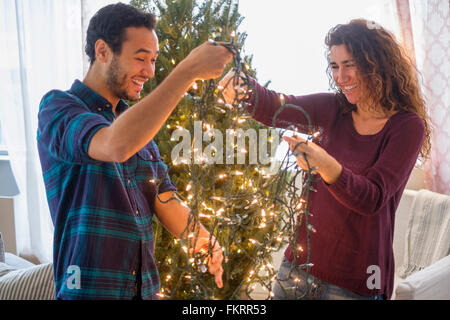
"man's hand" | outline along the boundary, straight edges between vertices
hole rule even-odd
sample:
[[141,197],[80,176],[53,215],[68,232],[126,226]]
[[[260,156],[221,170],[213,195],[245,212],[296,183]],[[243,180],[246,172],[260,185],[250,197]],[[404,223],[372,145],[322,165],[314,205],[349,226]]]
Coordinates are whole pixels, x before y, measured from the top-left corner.
[[[172,190],[168,192],[162,193],[157,197],[155,197],[155,212],[162,225],[173,235],[179,239],[185,236],[185,232],[191,219],[190,209],[179,201],[176,195]],[[196,239],[196,243],[192,243],[192,248],[190,253],[194,253],[201,252],[206,254],[210,254],[207,259],[208,263],[209,272],[215,276],[215,281],[218,287],[222,289],[223,285],[222,277],[223,271],[222,265],[223,257],[222,250],[218,242],[215,237],[210,237],[210,234],[200,222],[195,228],[198,233],[198,238]]]
[[[297,136],[291,137],[285,137],[282,138],[289,143],[290,149],[296,157],[298,166],[304,170],[308,170],[308,163],[311,168],[315,167],[315,172],[319,173],[324,181],[329,184],[335,183],[339,178],[342,172],[342,167],[339,162],[322,148],[313,142],[309,142]],[[306,162],[305,155],[307,156],[308,162]]]
[[180,67],[182,66],[192,73],[194,80],[204,80],[213,79],[221,76],[226,65],[226,64],[230,62],[232,58],[232,54],[224,47],[220,45],[215,45],[210,42],[205,42],[190,52],[190,54],[180,63]]
[[208,269],[211,274],[214,275],[216,284],[219,288],[223,288],[223,279],[222,281],[223,270],[222,266],[223,258],[222,249],[219,244],[217,240],[213,237],[211,237],[211,243],[209,238],[202,237],[197,239],[195,243],[194,250],[193,248],[194,253],[200,252],[205,254],[209,252],[210,248],[212,250],[208,257]]

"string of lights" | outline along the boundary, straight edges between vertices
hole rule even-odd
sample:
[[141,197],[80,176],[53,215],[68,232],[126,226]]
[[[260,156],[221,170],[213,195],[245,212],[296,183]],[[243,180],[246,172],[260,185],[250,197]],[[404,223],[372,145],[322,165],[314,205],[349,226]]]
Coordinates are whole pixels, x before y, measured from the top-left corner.
[[[207,262],[212,255],[216,240],[220,243],[224,257],[224,285],[233,279],[233,267],[230,263],[230,255],[240,255],[242,261],[249,261],[248,273],[227,298],[232,299],[252,298],[252,293],[259,284],[267,294],[266,299],[271,299],[274,295],[272,290],[273,282],[282,280],[277,278],[277,271],[272,264],[272,254],[289,244],[294,253],[294,259],[289,277],[298,282],[294,275],[297,268],[305,269],[308,277],[313,264],[310,260],[310,237],[316,230],[309,222],[309,194],[315,191],[313,184],[320,179],[313,173],[316,168],[310,166],[306,154],[298,155],[288,151],[281,161],[278,170],[275,174],[262,165],[244,164],[239,166],[219,165],[208,162],[208,157],[201,157],[202,164],[187,161],[171,164],[184,167],[190,178],[185,187],[186,198],[179,194],[167,201],[178,200],[191,209],[192,214],[180,240],[174,239],[172,245],[181,247],[176,257],[166,257],[166,264],[171,271],[161,281],[160,298],[171,299],[177,290],[187,283],[191,290],[190,294],[196,299],[217,299],[220,295],[212,282],[211,276],[207,274]],[[225,121],[224,115],[231,119],[228,130],[235,132],[242,128],[254,114],[256,107],[249,112],[249,98],[257,106],[258,94],[249,74],[249,67],[242,59],[239,51],[234,43],[235,33],[232,33],[230,42],[212,43],[226,47],[233,55],[234,74],[225,85],[220,86],[213,80],[195,82],[185,98],[191,101],[193,113],[189,121],[193,128],[195,121],[201,121],[205,136],[213,136],[214,124],[218,121]],[[281,138],[288,130],[298,132],[299,127],[293,123],[283,123],[277,118],[284,109],[292,108],[302,112],[307,120],[308,142],[318,138],[320,132],[315,132],[308,115],[301,107],[285,103],[284,96],[280,96],[281,107],[273,117],[273,127],[284,127],[277,132]],[[200,223],[206,226],[211,235],[209,249],[196,252],[193,250],[198,240]],[[225,103],[222,93],[230,84],[235,92],[235,97],[232,103]],[[297,243],[299,228],[305,228],[307,235],[307,247],[303,248]],[[292,155],[304,157],[308,166],[307,170],[300,169],[292,159]],[[234,143],[235,157],[240,154],[248,157],[248,150]],[[310,290],[308,281],[306,281],[307,288],[304,294],[298,296],[294,287],[295,298],[302,299]],[[192,141],[191,146],[194,153],[198,151],[196,141]],[[307,259],[300,259],[307,262],[297,265],[301,255]],[[213,195],[206,198],[206,190]],[[159,182],[154,182],[158,191]],[[223,149],[214,151],[224,153]]]

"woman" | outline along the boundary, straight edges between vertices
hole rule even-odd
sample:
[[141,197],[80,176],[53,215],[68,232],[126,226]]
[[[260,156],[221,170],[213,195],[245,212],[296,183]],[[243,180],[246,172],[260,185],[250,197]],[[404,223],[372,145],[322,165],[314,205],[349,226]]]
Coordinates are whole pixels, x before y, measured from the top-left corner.
[[[306,299],[388,299],[392,296],[394,273],[393,238],[395,213],[409,176],[419,155],[426,157],[430,149],[430,133],[424,102],[420,90],[414,67],[390,33],[381,27],[365,20],[353,20],[349,24],[338,25],[330,30],[326,38],[329,64],[328,74],[334,93],[322,93],[303,96],[284,96],[286,104],[302,106],[309,115],[313,125],[322,133],[318,142],[299,143],[305,141],[298,137],[286,138],[301,168],[308,169],[302,153],[307,155],[311,167],[317,167],[316,173],[322,177],[314,186],[317,191],[310,194],[309,208],[312,214],[309,221],[317,231],[311,235],[310,260],[314,265],[310,269],[310,290]],[[287,247],[274,289],[275,299],[293,299],[302,295],[306,288],[304,271],[296,269],[291,273],[295,248]],[[255,119],[269,126],[273,126],[273,119],[281,104],[279,94],[264,88],[253,80],[258,96],[258,103],[254,106],[254,94],[249,99],[249,111]],[[300,130],[308,124],[304,116],[299,110],[286,108],[277,115],[276,125],[283,128],[294,122]],[[224,96],[229,104],[235,98],[235,90],[229,86],[224,89]],[[306,230],[301,229],[297,240],[300,247],[306,248]],[[300,251],[297,264],[306,263],[306,249],[302,256]],[[224,86],[233,74],[229,73],[221,82]]]

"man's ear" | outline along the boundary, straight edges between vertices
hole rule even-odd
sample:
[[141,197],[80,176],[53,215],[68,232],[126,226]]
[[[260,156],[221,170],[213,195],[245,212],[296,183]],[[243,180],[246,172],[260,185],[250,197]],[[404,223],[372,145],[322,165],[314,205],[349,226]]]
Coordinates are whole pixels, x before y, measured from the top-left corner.
[[96,60],[103,63],[107,62],[110,55],[111,54],[111,50],[107,43],[102,39],[98,39],[95,44],[95,50]]

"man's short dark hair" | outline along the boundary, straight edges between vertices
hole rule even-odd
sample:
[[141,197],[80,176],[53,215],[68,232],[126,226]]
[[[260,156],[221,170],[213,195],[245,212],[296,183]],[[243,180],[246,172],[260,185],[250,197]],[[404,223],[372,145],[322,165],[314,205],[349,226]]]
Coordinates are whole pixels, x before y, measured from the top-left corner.
[[125,29],[129,27],[145,27],[150,30],[154,30],[156,26],[156,19],[152,14],[144,12],[130,5],[121,3],[117,3],[106,6],[100,9],[92,18],[88,26],[85,51],[89,58],[92,66],[96,58],[95,53],[95,44],[97,40],[102,39],[106,42],[113,52],[115,54],[120,54],[121,52],[123,42],[126,40],[125,35]]

